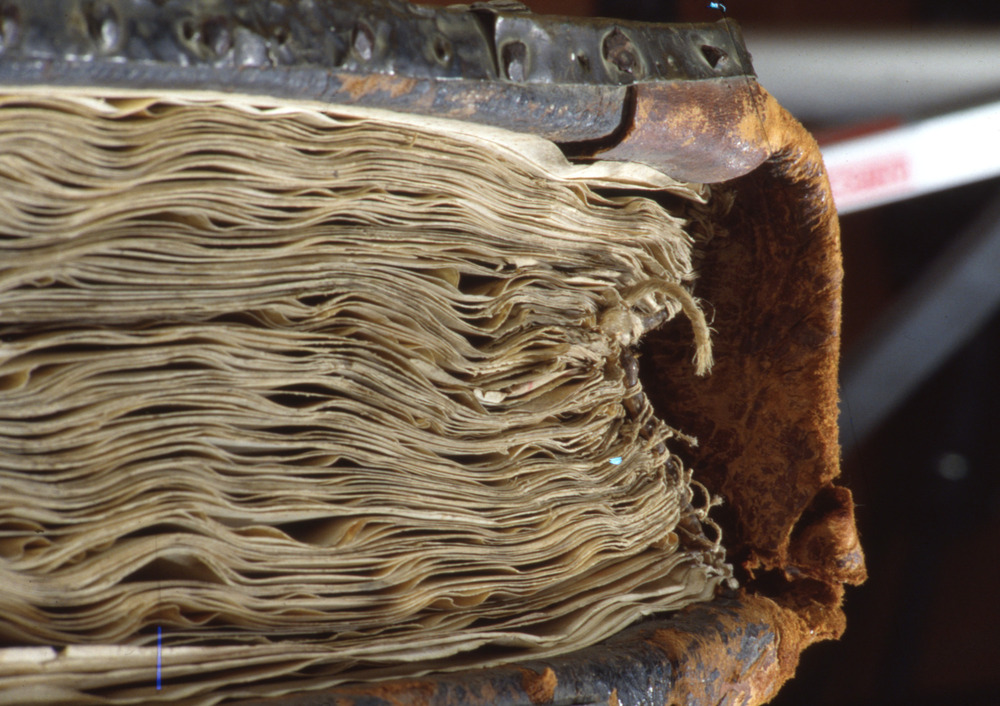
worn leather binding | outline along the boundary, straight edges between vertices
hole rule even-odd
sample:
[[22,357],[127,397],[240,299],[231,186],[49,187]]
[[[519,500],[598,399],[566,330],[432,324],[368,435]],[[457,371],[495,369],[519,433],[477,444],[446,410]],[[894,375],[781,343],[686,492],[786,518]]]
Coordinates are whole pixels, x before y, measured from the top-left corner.
[[[715,203],[733,204],[710,215],[717,235],[698,244],[700,278],[695,293],[713,308],[714,374],[703,380],[690,378],[690,339],[653,332],[643,345],[642,374],[651,403],[668,409],[672,423],[699,438],[699,446],[686,456],[712,491],[726,499],[720,517],[730,558],[743,568],[741,591],[627,629],[605,643],[576,653],[511,667],[344,688],[318,696],[284,697],[285,703],[309,703],[341,697],[359,703],[452,703],[499,700],[513,703],[724,702],[727,698],[754,704],[766,702],[794,670],[799,651],[816,640],[838,636],[843,629],[842,586],[865,578],[848,490],[833,485],[838,469],[836,434],[836,366],[838,350],[840,265],[837,224],[819,154],[812,139],[748,76],[735,75],[669,83],[643,82],[620,71],[615,97],[624,85],[634,121],[631,125],[597,129],[594,143],[569,147],[576,155],[655,162],[677,177],[718,183]],[[82,3],[81,42],[94,41],[105,54],[130,46],[111,31],[124,3]],[[237,51],[240,41],[221,42],[218,24],[181,24],[179,38],[228,56]],[[126,85],[129,72],[93,71],[94,62],[65,73],[73,85]],[[30,16],[10,3],[4,5],[5,50]],[[382,76],[355,93],[361,97],[393,95],[393,77]],[[38,80],[39,61],[26,61],[2,76]],[[545,95],[546,86],[508,68],[507,80],[523,77],[527,93]],[[346,36],[363,59],[367,33],[356,28]],[[558,94],[587,95],[593,88],[557,84]],[[305,81],[291,89],[301,98],[312,98],[312,83]],[[648,148],[649,127],[655,130],[654,150]],[[710,62],[719,55],[697,48]],[[599,91],[607,107],[615,102]],[[461,91],[447,94],[460,103]]]

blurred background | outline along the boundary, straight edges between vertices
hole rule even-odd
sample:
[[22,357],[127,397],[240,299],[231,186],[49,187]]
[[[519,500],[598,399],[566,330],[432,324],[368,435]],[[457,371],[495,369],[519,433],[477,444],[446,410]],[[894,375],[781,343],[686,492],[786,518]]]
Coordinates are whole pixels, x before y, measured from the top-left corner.
[[[841,431],[844,479],[853,491],[870,574],[867,584],[847,592],[848,629],[842,641],[816,645],[805,651],[797,675],[773,703],[779,705],[958,704],[968,706],[1000,705],[1000,250],[1000,4],[974,0],[840,0],[832,2],[728,0],[725,12],[741,24],[761,84],[815,133],[823,146],[841,215],[845,267]],[[535,13],[601,16],[664,22],[713,22],[722,16],[701,0],[526,0]]]

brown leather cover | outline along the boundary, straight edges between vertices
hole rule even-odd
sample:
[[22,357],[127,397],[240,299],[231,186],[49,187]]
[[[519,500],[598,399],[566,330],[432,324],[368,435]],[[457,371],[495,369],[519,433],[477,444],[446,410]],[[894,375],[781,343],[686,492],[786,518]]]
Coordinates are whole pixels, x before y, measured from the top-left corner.
[[716,364],[710,377],[697,378],[681,374],[691,355],[688,348],[654,332],[645,346],[648,394],[664,404],[670,421],[700,440],[692,460],[701,480],[727,500],[725,535],[730,557],[739,560],[751,578],[761,572],[780,571],[789,579],[807,579],[835,586],[864,580],[863,560],[855,536],[850,491],[832,485],[839,472],[837,385],[842,271],[839,244],[839,228],[818,150],[813,138],[762,90],[758,98],[771,157],[760,168],[728,185],[735,192],[734,207],[721,219],[726,233],[706,243],[696,293],[714,308],[713,337]]
[[[734,191],[734,207],[721,219],[728,233],[706,244],[697,293],[715,308],[713,335],[716,364],[709,378],[690,378],[678,374],[689,362],[690,350],[667,339],[646,344],[648,359],[644,362],[651,399],[668,400],[673,422],[698,438],[700,446],[690,455],[703,483],[727,501],[718,514],[730,559],[745,569],[741,611],[748,625],[763,610],[769,613],[770,626],[786,647],[781,668],[768,674],[769,688],[760,694],[752,686],[753,665],[743,680],[752,703],[764,703],[794,671],[799,651],[815,641],[840,637],[846,624],[841,607],[845,584],[859,584],[867,578],[849,490],[834,484],[840,472],[837,393],[842,272],[838,223],[819,149],[812,137],[765,90],[753,87],[770,158],[757,170],[728,184]],[[716,703],[703,694],[695,703]]]

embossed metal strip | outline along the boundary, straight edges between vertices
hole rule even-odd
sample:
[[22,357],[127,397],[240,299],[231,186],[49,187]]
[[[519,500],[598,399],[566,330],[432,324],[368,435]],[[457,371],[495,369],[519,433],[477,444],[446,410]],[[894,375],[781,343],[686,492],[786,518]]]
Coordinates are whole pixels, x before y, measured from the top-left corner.
[[464,119],[532,133],[560,142],[584,142],[605,139],[622,129],[629,102],[626,87],[637,84],[751,76],[752,70],[735,23],[724,22],[708,25],[652,25],[600,19],[586,20],[539,16],[518,12],[513,3],[476,3],[471,6],[440,9],[391,0],[0,0],[0,86],[53,85],[140,89],[218,90],[360,105]]

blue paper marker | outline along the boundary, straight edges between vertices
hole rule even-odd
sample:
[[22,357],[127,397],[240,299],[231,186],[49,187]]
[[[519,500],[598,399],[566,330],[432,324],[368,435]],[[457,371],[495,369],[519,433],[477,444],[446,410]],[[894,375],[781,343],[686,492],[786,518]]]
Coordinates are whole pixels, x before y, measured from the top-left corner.
[[619,465],[623,462],[621,457],[614,457],[610,459],[609,458],[609,462],[614,465]]
[[157,660],[156,671],[156,690],[161,690],[161,667],[162,649],[161,645],[162,635],[162,630],[161,626],[157,626],[157,652],[156,656]]
[[717,2],[711,2],[707,5],[709,9],[715,9],[719,10],[724,13],[728,12],[724,4]]

